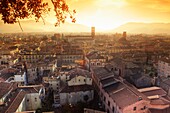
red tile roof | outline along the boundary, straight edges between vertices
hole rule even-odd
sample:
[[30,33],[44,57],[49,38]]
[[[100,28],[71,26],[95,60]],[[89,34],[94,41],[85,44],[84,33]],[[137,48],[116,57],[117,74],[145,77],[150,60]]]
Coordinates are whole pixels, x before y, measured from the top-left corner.
[[11,104],[5,112],[6,113],[11,113],[15,112],[21,103],[26,94],[26,92],[21,90],[17,95],[13,102]]
[[1,98],[6,94],[12,89],[13,83],[0,82],[0,98]]

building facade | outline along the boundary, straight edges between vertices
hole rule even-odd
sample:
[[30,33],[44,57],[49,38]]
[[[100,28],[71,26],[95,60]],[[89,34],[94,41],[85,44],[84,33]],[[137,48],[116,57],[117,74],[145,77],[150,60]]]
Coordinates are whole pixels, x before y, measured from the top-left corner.
[[107,113],[148,113],[148,111],[147,107],[146,107],[149,103],[148,99],[140,93],[133,87],[129,86],[125,83],[123,79],[115,78],[113,73],[112,70],[107,69],[103,67],[97,67],[92,70],[92,73],[94,82],[94,86],[99,95],[103,107]]
[[170,59],[168,58],[163,58],[159,60],[158,63],[158,76],[162,76],[166,77],[170,76]]

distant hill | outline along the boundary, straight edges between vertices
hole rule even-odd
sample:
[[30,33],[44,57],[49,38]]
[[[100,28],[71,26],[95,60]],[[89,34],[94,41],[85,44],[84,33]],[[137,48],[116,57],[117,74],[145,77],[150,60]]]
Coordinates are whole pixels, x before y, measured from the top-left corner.
[[140,33],[153,34],[163,34],[161,33],[165,34],[163,33],[168,34],[170,34],[170,23],[139,23],[132,22],[124,24],[113,30],[110,32],[120,32],[127,31],[128,33],[132,33],[136,34]]
[[[55,27],[54,24],[48,23],[50,22],[45,22],[45,26],[43,23],[44,22],[36,22],[32,20],[27,20],[29,21],[22,21],[20,22],[22,27],[25,33],[26,32],[91,32],[90,27],[85,26],[83,25],[71,23],[67,23],[67,22],[63,24],[59,27]],[[21,30],[18,23],[14,24],[3,24],[2,20],[1,22],[0,20],[0,33],[8,33],[21,32]]]
[[[29,20],[27,21],[22,21],[20,22],[22,27],[25,33],[26,32],[91,32],[91,28],[83,25],[74,23],[70,23],[66,22],[59,27],[55,27],[54,24],[48,23],[50,22],[45,22],[45,26],[42,21],[38,22],[36,22],[33,20]],[[138,33],[153,34],[160,34],[164,33],[166,34],[170,34],[170,23],[139,23],[131,22],[122,25],[112,30],[109,30],[109,32],[116,32],[123,33],[121,32],[126,31],[129,33],[140,34]],[[1,20],[0,23],[0,33],[9,33],[22,32],[20,28],[18,23],[14,24],[4,24]]]

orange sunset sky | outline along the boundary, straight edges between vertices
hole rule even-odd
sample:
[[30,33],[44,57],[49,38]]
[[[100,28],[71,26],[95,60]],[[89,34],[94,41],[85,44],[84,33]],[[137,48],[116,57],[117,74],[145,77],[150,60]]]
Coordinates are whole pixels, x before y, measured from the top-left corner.
[[[97,28],[104,29],[112,29],[122,24],[129,22],[144,22],[149,23],[158,22],[169,23],[170,21],[170,1],[168,0],[66,0],[71,9],[76,9],[77,12],[76,17],[77,21],[76,23],[82,24],[88,26],[96,26]],[[46,18],[50,22],[55,22],[55,18],[51,16]]]
[[[95,26],[97,28],[95,29],[106,30],[111,30],[119,26],[128,22],[134,22],[155,23],[170,23],[170,0],[66,0],[67,3],[72,10],[74,9],[77,11],[76,16],[76,24],[79,24],[91,27],[91,26]],[[55,14],[52,9],[50,13],[50,14],[45,17],[46,22],[47,22],[53,25],[56,21]],[[45,31],[53,29],[58,29],[53,26],[48,29],[48,24],[47,27],[42,27],[39,29],[43,28]],[[43,0],[49,2],[50,7],[53,8],[51,1],[52,0]],[[15,25],[18,30],[16,31],[20,31],[20,30],[17,23]],[[22,22],[20,23],[23,25],[23,29],[26,25],[25,26]],[[72,22],[68,18],[67,22]],[[4,28],[6,28],[0,26],[0,30]],[[65,28],[64,29],[67,27],[67,26],[68,25],[64,24]],[[6,25],[4,26],[8,26],[10,25]],[[62,28],[62,27],[63,26],[59,27]],[[33,20],[35,19],[30,19]],[[28,24],[30,27],[29,23]]]

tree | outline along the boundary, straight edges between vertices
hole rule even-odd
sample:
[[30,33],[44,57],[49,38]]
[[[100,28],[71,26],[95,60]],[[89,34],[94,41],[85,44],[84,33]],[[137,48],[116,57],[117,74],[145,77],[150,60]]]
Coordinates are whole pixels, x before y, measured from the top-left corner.
[[[26,19],[34,17],[37,23],[41,17],[42,21],[43,19],[44,24],[45,24],[43,16],[47,14],[51,11],[51,9],[48,4],[48,2],[43,2],[43,0],[0,0],[0,13],[1,17],[4,22],[5,23],[9,24],[13,24],[18,22],[21,28],[21,26],[19,20],[22,19]],[[70,16],[70,19],[71,17],[73,23],[75,23],[76,19],[75,20],[74,15],[76,12],[75,10],[71,11],[65,1],[66,0],[51,0],[52,4],[53,4],[56,18],[56,21],[55,26],[59,26],[62,23],[64,23],[67,17]]]

